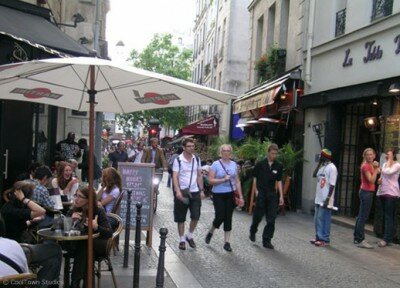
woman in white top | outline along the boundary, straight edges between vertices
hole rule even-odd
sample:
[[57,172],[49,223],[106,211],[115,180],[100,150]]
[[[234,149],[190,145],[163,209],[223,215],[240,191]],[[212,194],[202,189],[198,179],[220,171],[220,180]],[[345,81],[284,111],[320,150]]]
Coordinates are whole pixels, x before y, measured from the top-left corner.
[[51,184],[54,189],[59,189],[60,195],[66,195],[70,201],[71,199],[72,201],[74,193],[78,190],[79,186],[79,180],[75,177],[73,177],[73,170],[72,165],[66,162],[61,162],[58,164],[57,171],[57,177],[52,180]]
[[102,175],[102,192],[98,196],[99,202],[105,209],[106,213],[110,213],[113,209],[117,199],[122,190],[122,181],[121,177],[119,173],[115,168],[110,167],[103,170]]
[[395,207],[397,199],[400,197],[399,182],[400,164],[396,161],[394,153],[394,149],[390,148],[386,152],[386,158],[387,162],[383,166],[381,170],[381,178],[377,181],[380,185],[378,190],[377,195],[381,201],[384,217],[384,235],[383,240],[379,241],[378,244],[379,247],[385,247],[393,241],[394,224],[395,214]]

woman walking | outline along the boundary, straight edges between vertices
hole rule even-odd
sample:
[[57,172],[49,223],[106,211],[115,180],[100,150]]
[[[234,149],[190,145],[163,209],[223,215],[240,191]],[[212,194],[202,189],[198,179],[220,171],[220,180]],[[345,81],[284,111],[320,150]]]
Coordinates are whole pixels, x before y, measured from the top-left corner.
[[399,182],[400,164],[396,160],[394,154],[394,150],[390,148],[386,152],[386,156],[387,162],[383,165],[381,173],[381,177],[378,181],[380,184],[377,195],[379,198],[382,204],[383,213],[384,217],[384,235],[383,240],[377,242],[379,247],[384,247],[390,244],[393,240],[394,225],[395,213],[395,207],[397,199],[400,197]]
[[209,172],[209,183],[213,186],[212,190],[215,215],[212,225],[206,237],[205,242],[209,244],[215,230],[219,228],[222,223],[224,224],[224,239],[225,243],[223,247],[226,251],[231,252],[232,250],[230,243],[230,238],[232,226],[232,218],[234,206],[235,206],[233,194],[236,189],[240,196],[240,201],[239,205],[241,208],[244,204],[241,188],[241,184],[239,178],[236,163],[230,159],[233,146],[226,144],[220,146],[220,153],[221,159],[212,163]]
[[380,172],[379,163],[374,160],[376,156],[374,149],[370,148],[366,148],[363,153],[363,162],[360,169],[361,171],[361,184],[359,192],[360,203],[359,212],[356,222],[354,233],[354,244],[359,245],[357,247],[370,249],[374,248],[365,240],[365,234],[364,232],[365,224],[369,216],[372,205],[375,188],[375,183],[377,179],[377,176]]

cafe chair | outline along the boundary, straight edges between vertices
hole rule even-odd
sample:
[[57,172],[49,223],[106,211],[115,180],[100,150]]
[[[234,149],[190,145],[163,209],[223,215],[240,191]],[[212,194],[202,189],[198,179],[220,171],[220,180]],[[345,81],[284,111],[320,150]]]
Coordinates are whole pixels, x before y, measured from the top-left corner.
[[15,287],[21,287],[23,288],[28,287],[32,287],[32,283],[30,283],[31,281],[36,279],[37,275],[33,273],[20,273],[22,274],[17,274],[1,277],[0,278],[0,287],[8,287],[6,286]]
[[[124,196],[124,192],[122,191],[117,198],[113,208],[111,212],[111,213],[116,214],[118,215],[120,211],[121,202]],[[119,251],[119,236],[117,236],[114,241],[113,244],[112,251],[113,249],[114,256],[116,256],[116,251]]]
[[[95,275],[96,275],[98,279],[97,283],[97,287],[100,288],[101,272],[106,271],[111,272],[112,277],[113,281],[114,287],[117,288],[117,284],[113,269],[112,264],[110,257],[111,250],[113,249],[115,241],[115,239],[119,236],[123,229],[123,222],[121,218],[121,217],[116,214],[112,213],[107,213],[107,217],[110,218],[114,219],[118,225],[115,229],[111,238],[107,241],[106,251],[104,256],[95,257],[95,262],[97,263],[97,267],[95,267]],[[103,270],[101,266],[101,265],[103,261],[107,265],[107,269]]]

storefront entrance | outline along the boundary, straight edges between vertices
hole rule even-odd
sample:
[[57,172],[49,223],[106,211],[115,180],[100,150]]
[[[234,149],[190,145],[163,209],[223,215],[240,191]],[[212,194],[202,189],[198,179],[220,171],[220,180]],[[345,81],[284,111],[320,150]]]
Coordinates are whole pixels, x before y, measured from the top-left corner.
[[[364,103],[354,103],[345,105],[345,114],[342,120],[341,142],[339,166],[339,176],[336,201],[339,208],[339,213],[346,216],[355,217],[358,213],[359,203],[358,192],[360,185],[360,167],[362,160],[362,154],[364,149],[370,147],[379,150],[379,133],[367,129],[364,124],[364,118],[380,115],[380,107],[374,105],[369,102]],[[372,220],[373,215],[370,216]]]

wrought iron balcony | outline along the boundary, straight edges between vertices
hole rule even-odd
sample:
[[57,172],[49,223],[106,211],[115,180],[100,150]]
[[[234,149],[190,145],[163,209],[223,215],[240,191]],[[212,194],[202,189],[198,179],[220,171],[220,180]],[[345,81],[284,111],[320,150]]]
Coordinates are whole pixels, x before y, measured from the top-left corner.
[[336,22],[335,33],[335,37],[345,34],[346,18],[346,8],[342,10],[341,10],[336,13]]
[[393,0],[373,0],[373,6],[372,10],[371,21],[387,16],[392,14],[393,2]]

